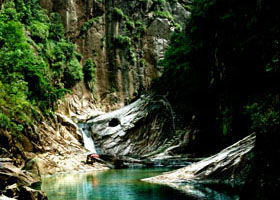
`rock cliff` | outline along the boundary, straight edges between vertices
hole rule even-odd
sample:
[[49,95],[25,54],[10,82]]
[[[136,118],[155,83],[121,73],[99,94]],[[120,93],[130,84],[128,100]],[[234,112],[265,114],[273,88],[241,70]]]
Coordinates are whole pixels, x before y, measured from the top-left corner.
[[[38,111],[41,120],[34,120],[32,126],[26,128],[25,133],[15,140],[7,130],[1,129],[0,135],[2,139],[0,152],[2,157],[11,157],[17,166],[22,166],[25,160],[39,154],[39,160],[42,166],[51,167],[42,174],[55,173],[54,168],[59,168],[59,171],[66,171],[62,168],[66,162],[64,155],[75,155],[86,152],[82,148],[80,136],[74,123],[99,114],[98,110],[109,111],[129,103],[150,87],[152,79],[161,76],[161,68],[158,64],[168,46],[168,38],[172,32],[184,29],[184,24],[189,14],[187,10],[188,1],[160,1],[150,0],[146,1],[88,0],[52,0],[40,0],[40,4],[48,13],[57,12],[61,15],[67,37],[77,45],[77,49],[82,56],[82,62],[89,58],[96,63],[96,81],[94,86],[87,85],[83,80],[72,89],[73,93],[68,95],[59,102],[59,109],[57,113],[51,113],[48,117]],[[147,114],[146,120],[157,122],[157,118]],[[74,168],[79,168],[79,164],[73,162]],[[4,2],[0,1],[2,8]],[[55,153],[58,157],[52,157]],[[26,35],[30,35],[27,30]]]
[[[2,159],[11,158],[12,162],[20,171],[28,159],[36,159],[39,175],[51,174],[76,170],[93,170],[92,166],[85,165],[87,151],[82,146],[81,136],[75,123],[86,120],[90,117],[99,115],[101,111],[111,111],[130,103],[150,88],[152,79],[161,76],[162,68],[158,63],[163,57],[169,42],[169,36],[175,31],[181,31],[189,14],[187,10],[188,1],[163,1],[149,0],[145,1],[105,0],[40,0],[41,7],[49,13],[56,12],[61,15],[66,35],[77,47],[77,51],[82,55],[74,55],[84,64],[87,59],[93,60],[96,66],[95,81],[94,86],[82,81],[72,88],[72,94],[67,94],[64,99],[59,102],[59,108],[56,113],[50,112],[48,115],[38,110],[39,119],[35,119],[31,126],[26,128],[26,132],[15,140],[11,133],[4,129],[0,131],[1,142],[0,154]],[[163,113],[158,112],[167,106],[156,107],[156,104],[150,104],[151,99],[142,99],[129,106],[135,113],[144,113],[130,124],[121,124],[129,130],[129,134],[124,137],[119,146],[112,147],[118,138],[105,138],[101,135],[96,138],[105,150],[127,156],[131,151],[142,155],[147,154],[166,144],[171,135],[163,135],[163,128],[168,129],[167,133],[171,132],[166,125],[170,125],[170,113],[167,108]],[[106,169],[102,164],[97,164],[96,169]],[[144,149],[143,145],[148,145],[151,149]],[[131,149],[124,149],[126,144]],[[25,35],[31,34],[26,30]],[[0,0],[2,8],[4,2]],[[35,48],[33,43],[30,48]],[[92,120],[100,119],[101,116]],[[150,132],[154,133],[149,137]],[[111,118],[107,118],[111,122]]]
[[133,97],[150,88],[152,79],[160,76],[162,71],[158,62],[164,55],[165,50],[168,46],[168,39],[171,33],[184,27],[185,22],[189,14],[187,8],[189,4],[188,1],[164,1],[148,0],[144,1],[108,0],[41,0],[40,5],[49,12],[58,12],[62,17],[67,36],[76,44],[79,52],[83,57],[82,62],[89,58],[93,60],[96,65],[96,81],[94,87],[93,97],[83,82],[74,88],[74,94],[81,100],[91,102],[95,98],[105,111],[112,110],[129,103]]

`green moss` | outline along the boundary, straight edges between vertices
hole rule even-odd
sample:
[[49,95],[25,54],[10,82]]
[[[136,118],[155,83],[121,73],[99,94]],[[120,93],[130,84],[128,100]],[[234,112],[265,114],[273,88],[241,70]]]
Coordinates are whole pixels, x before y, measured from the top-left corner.
[[181,4],[187,11],[191,11],[192,7],[192,6],[191,2],[187,2],[185,3],[181,3]]
[[128,60],[129,60],[131,65],[135,65],[137,61],[135,54],[135,49],[133,48],[129,48],[129,55]]
[[82,68],[78,60],[76,59],[71,59],[67,64],[67,66],[64,72],[64,83],[66,88],[72,88],[74,86],[83,79],[83,75]]
[[172,4],[177,3],[179,1],[177,0],[168,0],[166,1]]
[[49,39],[55,40],[59,40],[64,38],[64,28],[62,23],[61,16],[57,13],[51,13],[50,16],[49,33]]
[[140,61],[140,67],[145,67],[145,59],[141,58]]
[[84,23],[81,28],[81,34],[85,34],[92,26],[93,24],[99,21],[100,17],[94,17],[96,18],[91,18],[91,19],[85,22]]
[[174,17],[167,11],[154,11],[153,14],[158,17],[169,19],[170,21],[174,21]]
[[94,62],[90,59],[87,59],[83,67],[84,80],[87,82],[94,82],[95,80],[95,66]]
[[153,3],[158,4],[161,9],[163,9],[164,5],[166,4],[166,0],[153,0]]
[[138,20],[138,22],[137,20],[135,24],[136,28],[136,37],[138,40],[142,37],[144,37],[142,36],[146,33],[147,29],[146,25]]
[[177,32],[181,32],[182,30],[182,26],[180,24],[176,23],[175,24],[175,31]]
[[114,7],[112,11],[113,11],[113,16],[120,20],[126,17],[125,16],[125,15],[121,9]]
[[131,45],[131,40],[128,36],[118,35],[118,37],[116,39],[116,43],[117,47],[121,48],[125,48]]
[[278,109],[279,107],[279,103],[272,94],[270,94],[261,99],[257,99],[252,102],[252,103],[245,106],[246,114],[250,116],[251,124],[251,131],[266,133],[276,127],[280,125],[280,113]]
[[154,16],[162,18],[165,18],[169,20],[170,22],[171,20],[171,25],[173,26],[175,31],[177,32],[181,32],[182,30],[182,26],[180,24],[176,23],[174,17],[167,11],[157,11],[159,10],[153,12]]
[[135,29],[135,25],[133,21],[128,18],[127,18],[125,23],[127,28],[129,28],[127,29],[131,31]]

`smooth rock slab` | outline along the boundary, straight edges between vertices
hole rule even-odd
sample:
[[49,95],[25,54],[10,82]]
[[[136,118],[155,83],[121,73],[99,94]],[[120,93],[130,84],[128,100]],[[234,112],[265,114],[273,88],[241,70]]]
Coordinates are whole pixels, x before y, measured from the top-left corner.
[[157,150],[162,147],[174,136],[172,126],[172,118],[170,110],[164,101],[166,101],[162,96],[156,97],[153,95],[143,95],[140,99],[122,108],[99,116],[86,122],[91,130],[94,142],[104,151],[102,153],[123,156],[128,156],[135,155],[140,156]]
[[2,195],[1,197],[0,195],[0,200],[15,200],[17,199],[7,197],[7,196]]
[[250,154],[255,145],[256,138],[256,134],[252,134],[238,142],[216,154],[199,162],[194,163],[186,167],[158,176],[150,178],[144,179],[142,180],[149,182],[167,184],[177,183],[192,182],[207,182],[223,180],[234,181],[235,179],[244,178],[246,175],[247,168],[250,161]]

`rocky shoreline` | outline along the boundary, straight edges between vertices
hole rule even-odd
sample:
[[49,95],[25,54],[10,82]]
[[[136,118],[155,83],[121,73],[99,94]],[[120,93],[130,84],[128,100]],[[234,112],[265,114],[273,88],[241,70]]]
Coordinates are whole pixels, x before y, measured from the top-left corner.
[[202,193],[199,189],[199,184],[203,184],[204,186],[215,185],[223,185],[226,187],[234,188],[244,184],[248,173],[248,166],[250,163],[252,158],[251,154],[255,146],[256,136],[254,133],[216,154],[210,157],[194,163],[186,167],[154,177],[141,180],[152,183],[164,184],[176,189],[192,194],[192,193],[196,193],[200,194]]
[[29,167],[24,168],[24,170],[16,167],[12,163],[8,162],[1,162],[0,165],[0,180],[1,178],[0,198],[1,200],[8,199],[29,199],[31,200],[40,199],[44,200],[48,198],[47,197],[45,193],[41,191],[33,189],[32,188],[33,185],[40,183],[41,179],[40,173],[39,175],[38,173],[38,169],[34,162],[32,160],[32,164],[30,163]]
[[[62,156],[52,157],[52,164],[59,163],[59,166],[56,168],[50,165],[48,168],[42,165],[42,159],[43,155],[38,155],[37,157],[26,162],[25,167],[21,168],[16,167],[11,161],[10,159],[0,159],[4,162],[0,162],[0,178],[1,182],[0,189],[0,200],[16,199],[23,200],[29,199],[32,200],[39,199],[44,200],[48,199],[46,194],[42,191],[34,189],[32,189],[41,184],[41,176],[51,175],[56,174],[74,172],[82,172],[89,171],[104,170],[109,169],[106,165],[99,163],[94,163],[94,165],[89,165],[85,163],[85,160],[80,160],[87,156],[83,155],[70,158],[64,157]],[[63,163],[66,165],[62,167]],[[5,161],[8,160],[9,162]]]

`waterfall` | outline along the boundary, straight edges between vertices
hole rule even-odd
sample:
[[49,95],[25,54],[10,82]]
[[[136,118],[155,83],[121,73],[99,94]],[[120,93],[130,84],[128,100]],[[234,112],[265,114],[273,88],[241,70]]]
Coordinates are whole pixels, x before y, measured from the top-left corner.
[[175,117],[174,112],[170,103],[166,96],[162,96],[162,97],[165,101],[166,102],[171,114],[172,120],[173,129],[176,130],[175,121]]
[[95,147],[93,140],[91,136],[91,134],[87,123],[79,123],[78,126],[83,138],[84,146],[84,147],[92,153],[97,153]]

